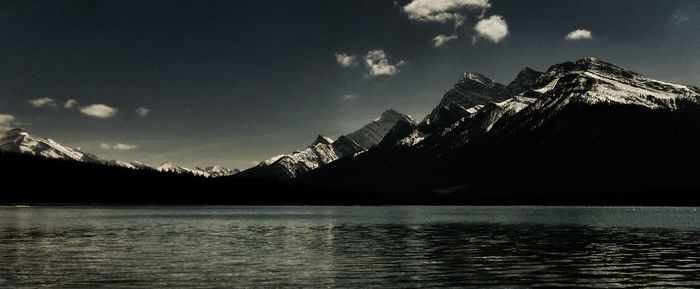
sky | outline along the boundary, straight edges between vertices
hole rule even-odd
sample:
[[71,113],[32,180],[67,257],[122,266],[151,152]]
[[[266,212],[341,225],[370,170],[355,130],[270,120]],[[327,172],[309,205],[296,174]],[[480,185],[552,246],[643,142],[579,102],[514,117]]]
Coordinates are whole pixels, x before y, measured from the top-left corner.
[[244,169],[277,154],[305,148],[319,133],[334,138],[358,129],[390,108],[422,120],[463,72],[477,72],[507,85],[524,66],[543,71],[554,64],[592,56],[660,80],[700,86],[700,0],[540,0],[522,1],[490,0],[427,0],[209,1],[74,1],[0,1],[0,128],[21,127],[34,136],[47,137],[72,147],[80,147],[106,159],[137,160],[156,166],[165,161],[188,167],[215,165]]

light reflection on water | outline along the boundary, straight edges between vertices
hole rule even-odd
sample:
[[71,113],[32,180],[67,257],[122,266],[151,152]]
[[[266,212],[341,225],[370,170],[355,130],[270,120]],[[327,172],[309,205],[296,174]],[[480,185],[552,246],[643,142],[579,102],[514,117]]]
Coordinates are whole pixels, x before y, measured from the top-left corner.
[[563,287],[582,286],[599,287],[671,286],[700,287],[700,219],[695,208],[584,208],[538,207],[41,207],[37,208],[0,208],[0,287],[59,287],[275,287],[484,287],[495,286],[518,287]]

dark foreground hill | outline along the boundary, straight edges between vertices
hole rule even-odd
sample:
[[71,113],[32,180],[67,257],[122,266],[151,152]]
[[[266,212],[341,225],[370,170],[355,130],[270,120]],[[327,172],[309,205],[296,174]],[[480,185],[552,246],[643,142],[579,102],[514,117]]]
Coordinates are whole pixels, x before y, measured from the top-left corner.
[[352,159],[342,159],[300,178],[299,182],[348,193],[356,191],[371,192],[379,202],[419,201],[426,198],[448,203],[471,204],[554,204],[629,205],[700,205],[700,184],[697,177],[700,160],[700,110],[696,105],[673,112],[637,107],[603,104],[591,106],[570,106],[533,130],[516,130],[528,120],[524,119],[504,124],[501,132],[481,138],[461,147],[448,150],[439,145],[429,150],[387,147],[379,148]]
[[67,160],[52,159],[26,154],[0,152],[0,177],[2,184],[0,188],[0,204],[23,203],[36,204],[40,203],[81,204],[97,203],[128,204],[236,204],[263,203],[285,203],[292,202],[291,198],[284,198],[285,195],[293,195],[293,190],[289,185],[263,180],[208,178],[193,175],[164,172],[148,169],[138,170],[108,165]]

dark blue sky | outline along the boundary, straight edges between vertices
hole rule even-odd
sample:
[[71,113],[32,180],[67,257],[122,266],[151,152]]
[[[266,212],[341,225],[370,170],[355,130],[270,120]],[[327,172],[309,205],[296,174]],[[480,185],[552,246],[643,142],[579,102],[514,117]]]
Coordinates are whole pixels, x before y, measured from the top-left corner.
[[[353,131],[391,107],[420,119],[430,111],[463,71],[475,71],[507,84],[525,65],[542,71],[556,63],[592,55],[657,79],[700,86],[700,1],[639,0],[617,1],[545,1],[451,0],[445,8],[428,1],[311,1],[90,1],[0,1],[0,116],[0,126],[20,126],[35,135],[49,137],[71,146],[78,146],[104,157],[123,160],[140,160],[155,166],[166,160],[189,167],[213,164],[242,168],[277,154],[305,147],[320,133],[333,137]],[[438,48],[433,40],[437,35],[457,36]],[[577,40],[566,40],[567,34],[579,29],[591,32],[589,38],[584,31]],[[384,52],[371,58],[376,76],[366,62],[369,51]],[[348,68],[341,66],[335,54],[350,56]],[[143,117],[134,110],[147,107],[149,113]],[[71,98],[78,102],[68,109],[63,106]],[[96,109],[92,104],[105,104],[108,111]],[[45,99],[32,105],[29,100]]]

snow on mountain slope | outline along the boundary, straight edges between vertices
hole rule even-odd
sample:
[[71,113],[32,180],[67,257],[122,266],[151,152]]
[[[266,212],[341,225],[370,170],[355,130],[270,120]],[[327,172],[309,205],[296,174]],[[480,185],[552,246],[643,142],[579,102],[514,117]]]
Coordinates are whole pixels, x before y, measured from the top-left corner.
[[578,191],[582,199],[590,200],[589,192],[597,190],[600,194],[624,190],[645,192],[655,184],[659,190],[678,188],[685,194],[698,186],[687,169],[699,158],[697,151],[700,104],[700,88],[658,81],[593,58],[585,58],[577,61],[558,64],[551,67],[528,86],[526,81],[517,87],[521,92],[507,99],[482,103],[457,121],[427,136],[420,134],[421,128],[411,131],[397,142],[400,146],[371,149],[354,158],[324,166],[296,180],[301,183],[348,192],[376,192],[386,198],[435,192],[440,196],[462,194],[467,204],[490,193],[530,191],[543,194],[544,198],[559,196],[564,200],[568,200],[567,191]]
[[241,171],[237,169],[230,169],[220,166],[209,166],[203,169],[196,167],[195,169],[208,173],[210,177],[219,177],[232,175],[237,173]]
[[595,58],[585,58],[574,62],[568,62],[556,65],[552,67],[538,79],[534,87],[542,86],[534,91],[542,94],[542,100],[539,106],[546,106],[544,103],[552,99],[559,99],[557,106],[559,107],[571,101],[590,104],[599,103],[613,103],[637,105],[655,109],[667,109],[674,110],[678,108],[677,101],[699,102],[700,89],[694,87],[664,82],[647,78],[639,74],[599,60]]
[[[532,99],[528,98],[509,99],[512,97],[527,92],[543,73],[526,67],[519,72],[515,79],[505,86],[477,73],[464,73],[451,89],[446,92],[441,101],[424,119],[417,127],[415,131],[404,130],[403,137],[393,144],[404,146],[412,146],[417,145],[433,134],[444,135],[460,124],[476,116],[479,111],[486,108],[489,113],[491,121],[495,122],[501,114],[512,113],[524,107],[523,103],[530,103]],[[491,125],[486,125],[487,131]]]
[[456,122],[475,113],[475,110],[481,109],[480,105],[484,105],[491,102],[500,102],[529,89],[543,73],[527,68],[523,68],[518,74],[514,80],[506,86],[496,82],[478,73],[464,73],[451,89],[446,92],[441,101],[424,119],[419,125],[419,130],[424,134],[431,134],[440,132],[445,129],[448,128]]
[[113,166],[117,166],[132,169],[137,169],[137,167],[130,163],[117,160],[109,160],[105,162],[105,164]]
[[[136,161],[127,162],[116,160],[104,160],[80,148],[71,148],[47,138],[41,138],[32,136],[23,129],[13,129],[8,131],[0,133],[0,151],[23,153],[55,159],[70,160],[85,162],[96,163],[133,169],[153,169],[152,167]],[[162,171],[171,171],[181,173],[191,173],[197,175],[209,177],[214,177],[230,175],[238,172],[238,169],[232,170],[218,166],[211,166],[204,169],[197,168],[191,169],[177,166],[167,162],[155,169]]]
[[[294,152],[290,154],[277,156],[258,165],[258,168],[266,167],[270,170],[278,171],[276,174],[285,178],[292,178],[329,163],[347,155],[351,155],[365,149],[347,138],[343,139],[342,146],[340,142],[334,146],[334,142],[328,138],[319,135],[316,140],[310,146],[305,149]],[[347,141],[351,142],[349,147]]]
[[22,129],[13,129],[0,134],[0,150],[11,152],[24,153],[56,159],[71,160],[86,162],[103,163],[100,159],[93,155],[85,152],[81,149],[73,149],[62,145],[50,139],[34,137],[30,135]]
[[246,176],[258,178],[268,178],[282,180],[288,180],[344,157],[353,156],[379,144],[390,130],[399,122],[405,122],[416,123],[411,117],[399,113],[394,110],[386,110],[379,118],[374,120],[360,129],[348,135],[342,135],[335,141],[320,134],[311,145],[304,149],[288,154],[279,155],[262,162],[257,166],[242,172],[240,176]]
[[136,169],[154,169],[154,168],[150,166],[137,161],[132,161],[128,163]]
[[[230,169],[220,166],[209,166],[205,168],[196,167],[192,169],[173,164],[170,162],[165,162],[159,166],[155,169],[159,171],[178,173],[191,174],[199,176],[208,177],[220,177],[232,175],[237,173],[240,171],[237,169]],[[131,162],[131,164],[137,168],[141,167],[146,166],[137,162]]]
[[157,171],[176,173],[181,174],[191,174],[204,176],[208,176],[209,175],[198,170],[194,170],[183,167],[176,165],[173,164],[169,162],[165,162],[156,168]]
[[[497,124],[516,126],[528,125],[527,129],[531,130],[551,117],[568,105],[574,103],[589,105],[600,103],[610,103],[641,106],[653,109],[676,110],[680,102],[700,103],[700,90],[694,87],[652,80],[641,75],[594,58],[585,58],[574,62],[568,62],[552,66],[546,73],[540,75],[531,87],[519,94],[501,102],[489,102],[475,113],[462,119],[430,141],[434,145],[446,142],[453,148],[467,144],[473,139],[494,129]],[[512,117],[519,114],[518,118]]]

